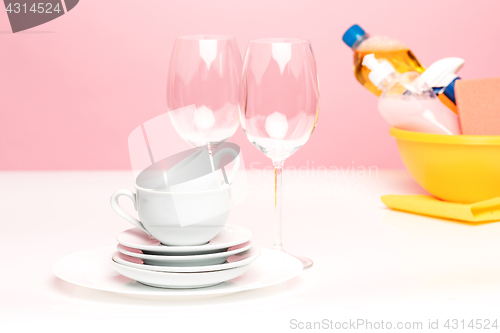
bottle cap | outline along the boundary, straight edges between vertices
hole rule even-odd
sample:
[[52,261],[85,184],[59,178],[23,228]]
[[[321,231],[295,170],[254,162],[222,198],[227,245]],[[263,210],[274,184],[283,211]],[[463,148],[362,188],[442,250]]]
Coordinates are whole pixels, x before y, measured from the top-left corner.
[[356,25],[351,26],[344,34],[342,38],[345,43],[350,47],[351,47],[355,44],[357,40],[366,34],[365,32],[359,25],[355,24]]
[[384,60],[380,62],[376,59],[374,53],[364,56],[363,60],[362,65],[368,67],[371,71],[368,76],[370,80],[376,87],[381,88],[380,85],[384,79],[396,72],[394,68],[388,61]]
[[421,76],[426,83],[431,87],[446,87],[457,78],[456,72],[458,72],[464,64],[465,60],[460,58],[454,57],[450,57],[439,60],[435,62],[424,71]]

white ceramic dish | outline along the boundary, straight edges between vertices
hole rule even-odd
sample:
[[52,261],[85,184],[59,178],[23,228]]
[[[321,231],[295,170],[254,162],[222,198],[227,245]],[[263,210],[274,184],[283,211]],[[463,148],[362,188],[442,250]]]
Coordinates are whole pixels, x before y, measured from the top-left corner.
[[209,272],[191,272],[187,273],[169,272],[162,272],[145,270],[134,268],[119,264],[112,260],[110,261],[114,269],[121,274],[126,277],[152,287],[163,288],[183,289],[190,288],[202,288],[219,284],[237,277],[244,273],[248,269],[249,265],[247,265],[235,268]]
[[244,274],[232,280],[211,287],[196,289],[165,289],[149,287],[122,276],[109,265],[109,256],[116,251],[114,245],[109,247],[97,248],[74,253],[58,259],[52,266],[53,273],[60,279],[79,286],[98,290],[145,298],[166,299],[181,299],[217,296],[272,286],[289,280],[299,275],[302,270],[302,265],[299,260],[285,253],[269,249],[261,249],[261,255],[256,261],[252,263]]
[[232,256],[228,258],[226,263],[217,265],[201,266],[187,267],[165,266],[158,266],[146,265],[141,259],[125,255],[119,252],[115,252],[112,257],[112,260],[122,265],[138,269],[153,271],[164,272],[207,272],[223,270],[245,266],[256,260],[260,254],[259,248],[253,247],[248,250]]
[[151,254],[145,254],[140,250],[135,249],[124,246],[118,243],[117,247],[118,251],[126,255],[137,258],[142,259],[145,265],[164,266],[180,266],[184,267],[216,265],[225,263],[230,256],[243,252],[251,248],[251,242],[247,242],[242,244],[228,248],[226,251],[207,254],[195,255],[187,255],[175,256]]
[[146,254],[161,254],[172,255],[203,254],[219,252],[228,248],[234,246],[244,243],[250,240],[252,236],[251,231],[241,226],[233,225],[226,225],[217,235],[206,244],[194,246],[168,246],[162,245],[159,241],[154,238],[149,236],[137,228],[132,228],[118,234],[117,241],[124,246],[141,250]]

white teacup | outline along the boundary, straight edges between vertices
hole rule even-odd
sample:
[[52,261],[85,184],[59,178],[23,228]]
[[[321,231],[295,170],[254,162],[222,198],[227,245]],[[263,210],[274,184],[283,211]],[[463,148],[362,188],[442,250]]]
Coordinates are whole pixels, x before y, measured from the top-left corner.
[[[169,186],[169,190],[173,192],[179,192],[200,191],[216,189],[228,184],[232,184],[234,178],[240,166],[240,160],[238,152],[234,148],[226,147],[216,151],[212,156],[213,166],[216,171],[212,171],[212,167],[208,150],[202,150],[197,154],[179,163],[168,172],[170,175]],[[226,155],[231,156],[234,161],[234,165],[230,174],[226,175],[227,179],[222,179],[217,171],[221,166],[221,159]],[[203,176],[197,177],[203,165],[205,165],[204,169],[210,168]]]
[[[136,180],[136,184],[140,187],[150,189],[161,190],[165,190],[169,192],[193,192],[219,189],[232,183],[240,166],[239,148],[236,144],[224,143],[221,147],[213,152],[213,156],[210,156],[207,147],[195,148],[170,156],[151,165],[139,174]],[[234,162],[231,172],[227,175],[224,170],[224,163],[221,163],[221,159],[226,156],[231,157]],[[218,169],[223,170],[220,173]]]
[[[165,245],[178,246],[200,245],[206,243],[216,236],[228,220],[231,208],[231,185],[226,185],[214,190],[191,192],[169,192],[161,190],[155,190],[142,188],[136,185],[136,193],[125,189],[116,191],[111,198],[111,205],[116,213],[134,225],[155,238]],[[123,195],[128,197],[134,202],[134,207],[138,212],[140,221],[124,211],[118,204],[118,198]]]

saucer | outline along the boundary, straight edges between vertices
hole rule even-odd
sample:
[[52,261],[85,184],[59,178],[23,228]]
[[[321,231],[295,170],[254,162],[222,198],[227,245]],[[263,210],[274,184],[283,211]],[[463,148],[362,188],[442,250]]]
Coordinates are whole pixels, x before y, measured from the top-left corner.
[[137,258],[142,259],[145,265],[164,266],[180,266],[184,267],[191,266],[204,266],[222,264],[231,256],[245,251],[251,248],[251,242],[248,242],[231,247],[229,247],[226,251],[207,254],[191,255],[176,255],[178,256],[145,254],[140,250],[127,247],[121,244],[117,244],[118,251],[126,255]]
[[112,266],[117,272],[126,277],[152,287],[180,289],[193,288],[201,288],[216,285],[235,278],[243,274],[249,267],[249,265],[230,269],[210,272],[197,272],[185,273],[167,272],[149,271],[130,267],[119,264],[112,260],[111,259]]
[[117,235],[117,241],[121,244],[130,248],[134,248],[144,251],[143,253],[152,254],[185,255],[189,254],[192,255],[212,253],[227,249],[227,248],[247,242],[251,239],[252,233],[247,229],[243,227],[235,225],[226,225],[215,237],[206,244],[193,246],[167,246],[162,244],[157,240],[149,236],[139,229],[135,228],[129,229]]
[[138,258],[129,256],[119,252],[115,252],[111,259],[119,264],[133,268],[152,271],[165,272],[206,272],[223,270],[245,266],[256,260],[260,254],[259,248],[252,247],[252,248],[244,252],[230,256],[227,260],[227,263],[217,265],[185,267],[171,266],[153,266],[144,264],[142,260]]
[[249,290],[253,290],[273,286],[285,282],[298,276],[303,271],[302,264],[297,258],[282,252],[270,249],[260,248],[261,256],[251,264],[245,273],[234,279],[211,287],[196,289],[171,289],[153,288],[142,284],[121,275],[111,267],[109,258],[117,249],[113,246],[107,247],[95,248],[70,254],[58,259],[52,266],[53,273],[60,279],[78,286],[91,289],[122,294],[136,297],[160,300],[176,300],[197,299],[230,294]]

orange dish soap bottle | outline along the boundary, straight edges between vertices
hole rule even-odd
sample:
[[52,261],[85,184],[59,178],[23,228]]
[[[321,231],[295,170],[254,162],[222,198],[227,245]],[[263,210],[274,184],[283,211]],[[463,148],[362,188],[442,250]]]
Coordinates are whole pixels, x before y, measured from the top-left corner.
[[370,71],[367,67],[362,65],[364,56],[368,54],[374,54],[377,59],[384,59],[391,63],[395,70],[400,73],[415,71],[419,73],[424,73],[425,69],[405,44],[389,37],[383,36],[371,36],[364,31],[359,25],[353,25],[347,30],[343,36],[343,41],[354,50],[354,70],[357,80],[364,86],[373,93],[378,96],[382,95],[382,90],[375,86],[368,78]]

